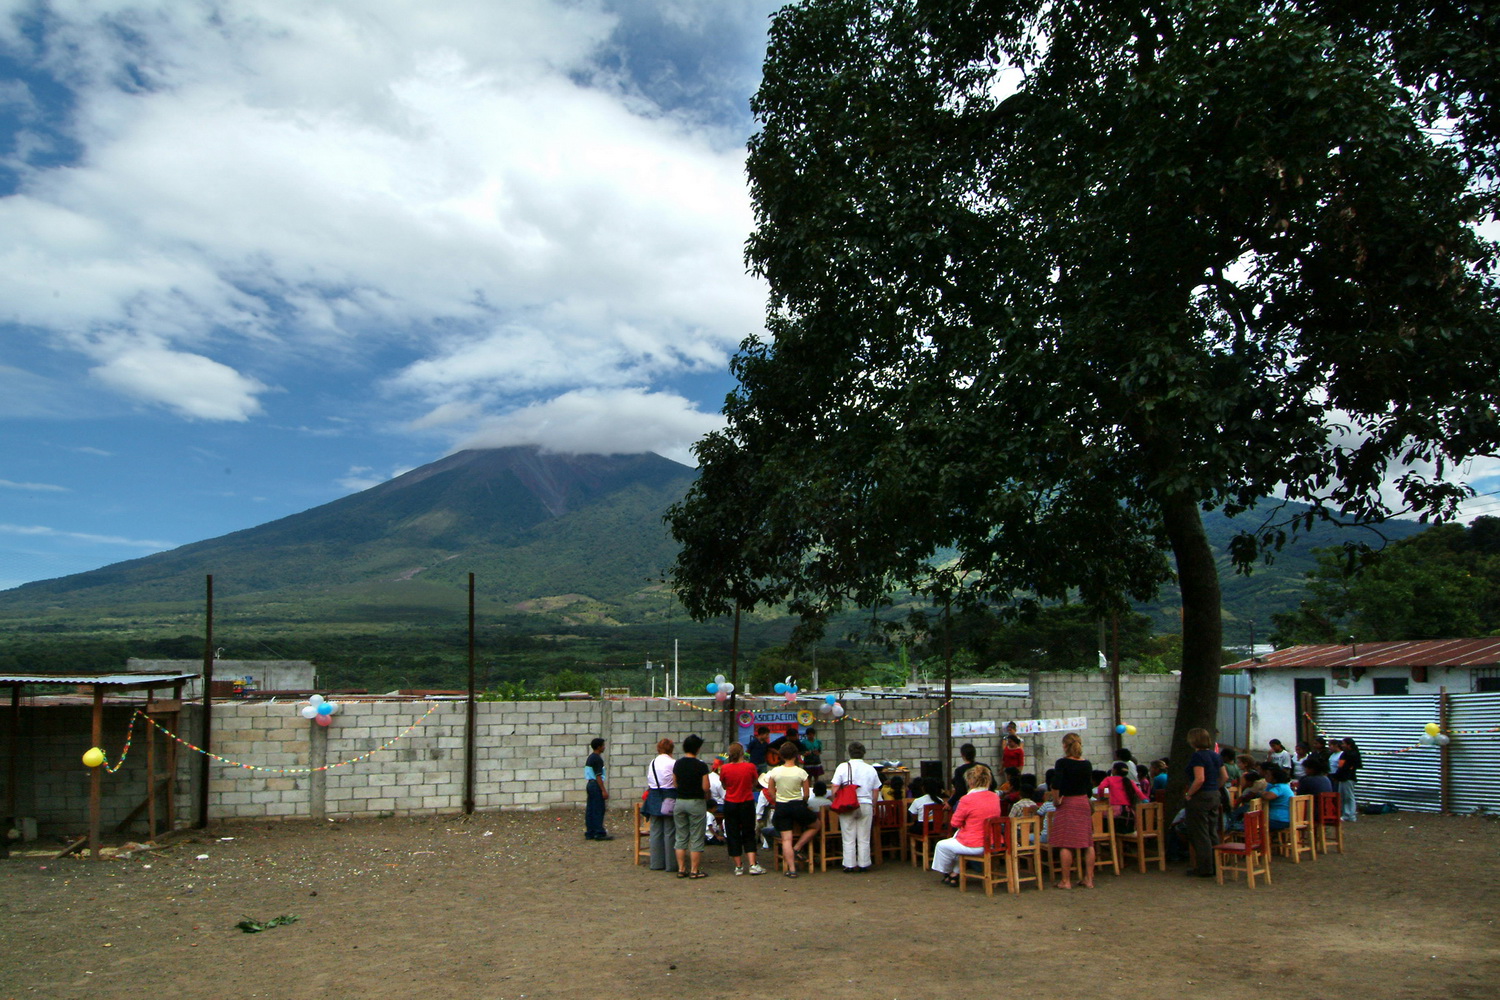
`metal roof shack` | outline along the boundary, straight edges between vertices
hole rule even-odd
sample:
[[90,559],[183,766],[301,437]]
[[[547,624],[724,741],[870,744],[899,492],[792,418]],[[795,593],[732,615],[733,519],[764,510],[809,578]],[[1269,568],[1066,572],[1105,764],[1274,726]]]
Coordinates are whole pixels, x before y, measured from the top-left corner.
[[[96,748],[101,742],[105,692],[147,691],[146,711],[167,718],[172,729],[177,728],[183,685],[199,676],[195,673],[175,672],[128,673],[104,674],[0,673],[0,687],[10,688],[5,806],[7,815],[15,816],[19,775],[18,770],[22,691],[28,685],[69,685],[87,688],[92,700],[91,742]],[[100,814],[101,782],[100,765],[91,768],[89,794],[89,832],[64,850],[59,858],[87,844],[97,860],[100,856]],[[156,775],[148,775],[146,799],[131,817],[142,811],[148,812],[151,835],[156,835]],[[165,783],[169,830],[173,811],[171,781]],[[175,773],[175,743],[168,741],[168,774]],[[159,688],[172,688],[172,698],[154,702],[154,691]],[[147,745],[154,760],[155,737],[148,731]]]
[[1244,660],[1222,667],[1224,671],[1241,670],[1398,667],[1426,667],[1482,668],[1500,666],[1500,637],[1459,639],[1393,641],[1349,644],[1318,644],[1294,646],[1265,655]]

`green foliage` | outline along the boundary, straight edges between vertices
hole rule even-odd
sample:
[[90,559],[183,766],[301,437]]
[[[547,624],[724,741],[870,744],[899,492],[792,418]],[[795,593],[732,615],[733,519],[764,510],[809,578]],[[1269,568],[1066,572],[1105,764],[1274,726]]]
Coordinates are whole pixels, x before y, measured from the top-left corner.
[[1445,524],[1365,556],[1340,549],[1320,549],[1318,567],[1307,574],[1307,597],[1295,611],[1273,616],[1277,628],[1272,641],[1281,646],[1303,643],[1455,638],[1491,634],[1500,629],[1500,518],[1481,517],[1468,528]]
[[760,694],[771,693],[775,684],[790,676],[802,687],[811,689],[815,665],[821,689],[825,690],[859,686],[868,683],[869,657],[854,650],[842,648],[824,649],[811,650],[794,650],[786,646],[774,646],[761,651],[748,674],[748,691]]
[[[1375,523],[1403,509],[1439,519],[1452,515],[1467,487],[1404,469],[1449,468],[1500,448],[1500,351],[1493,247],[1474,228],[1495,206],[1490,177],[1434,126],[1440,113],[1471,123],[1479,114],[1460,81],[1404,84],[1386,29],[1344,25],[1317,3],[1050,4],[1035,0],[807,0],[774,19],[748,167],[758,218],[747,257],[771,289],[767,337],[747,340],[733,364],[740,386],[726,403],[727,427],[699,447],[703,475],[671,517],[695,616],[733,604],[747,587],[814,622],[845,608],[886,609],[898,591],[955,612],[1024,595],[1045,602],[1078,599],[1094,613],[1153,596],[1175,567],[1183,605],[1181,726],[1211,721],[1222,652],[1219,568],[1202,526],[1205,509],[1239,516],[1273,490],[1310,509],[1246,524],[1229,549],[1230,563],[1247,570],[1323,518]],[[1414,4],[1391,6],[1406,35],[1421,28]],[[716,549],[716,529],[729,523],[736,535]]]

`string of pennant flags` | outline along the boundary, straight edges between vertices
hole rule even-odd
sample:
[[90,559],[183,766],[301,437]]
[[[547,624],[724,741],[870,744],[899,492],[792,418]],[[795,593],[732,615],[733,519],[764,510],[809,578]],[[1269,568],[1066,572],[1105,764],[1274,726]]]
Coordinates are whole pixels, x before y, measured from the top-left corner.
[[[1363,756],[1393,756],[1430,748],[1437,748],[1436,744],[1420,742],[1396,749],[1380,751],[1361,751]],[[1464,736],[1485,735],[1500,733],[1500,726],[1488,729],[1473,729],[1469,730],[1443,729],[1441,733],[1447,736]],[[1328,738],[1328,733],[1313,715],[1303,711],[1303,717],[1308,719],[1320,737]]]
[[105,758],[102,762],[109,773],[117,773],[124,764],[130,751],[137,720],[142,719],[177,743],[220,763],[253,771],[281,774],[303,774],[329,770],[354,764],[388,748],[405,737],[425,721],[442,703],[434,702],[421,717],[392,739],[365,753],[346,760],[314,767],[268,767],[230,759],[202,748],[181,737],[139,709],[132,716],[127,732],[124,747],[117,762],[111,766]]

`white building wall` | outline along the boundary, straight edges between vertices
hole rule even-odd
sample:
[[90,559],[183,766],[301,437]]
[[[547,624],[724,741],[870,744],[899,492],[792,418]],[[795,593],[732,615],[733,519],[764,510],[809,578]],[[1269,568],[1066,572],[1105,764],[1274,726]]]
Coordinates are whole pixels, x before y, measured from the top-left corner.
[[1322,678],[1325,683],[1325,693],[1330,696],[1373,695],[1375,678],[1407,678],[1409,695],[1438,694],[1445,686],[1450,693],[1469,693],[1473,687],[1469,668],[1429,668],[1426,681],[1411,680],[1411,667],[1389,667],[1366,668],[1361,677],[1335,680],[1331,668],[1283,668],[1247,671],[1251,677],[1250,724],[1251,751],[1263,752],[1271,738],[1278,738],[1290,749],[1298,738],[1298,710],[1295,688],[1296,680]]

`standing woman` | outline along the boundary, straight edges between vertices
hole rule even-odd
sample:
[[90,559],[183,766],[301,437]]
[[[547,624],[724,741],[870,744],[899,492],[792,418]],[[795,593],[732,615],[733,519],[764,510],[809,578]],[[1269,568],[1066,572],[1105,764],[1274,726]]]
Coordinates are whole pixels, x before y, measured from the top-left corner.
[[1220,818],[1220,792],[1228,783],[1228,773],[1220,755],[1213,750],[1214,738],[1205,728],[1193,728],[1186,737],[1194,751],[1188,762],[1189,783],[1185,792],[1187,838],[1196,856],[1196,865],[1187,875],[1207,878],[1215,876],[1213,845]]
[[1339,791],[1343,822],[1357,822],[1357,770],[1362,764],[1362,757],[1353,738],[1346,738],[1341,741],[1342,752],[1338,762],[1337,769],[1331,776]]
[[881,789],[881,780],[875,768],[864,761],[866,749],[860,741],[849,743],[848,751],[850,759],[836,768],[831,783],[835,789],[844,785],[854,785],[859,805],[854,811],[839,814],[844,873],[867,872],[871,866],[871,837],[875,800]]
[[1067,733],[1062,743],[1065,756],[1057,760],[1054,767],[1054,780],[1049,786],[1049,796],[1057,808],[1050,823],[1049,846],[1060,849],[1061,876],[1056,888],[1071,889],[1073,850],[1083,851],[1084,876],[1080,884],[1088,888],[1094,888],[1095,850],[1093,844],[1093,832],[1090,791],[1093,786],[1091,762],[1083,758],[1082,742],[1077,733]]
[[808,726],[805,731],[801,741],[804,747],[802,765],[814,782],[820,779],[826,771],[822,761],[823,742],[817,735],[816,727]]
[[[675,851],[675,821],[674,817],[676,790],[673,772],[675,742],[669,738],[662,738],[657,745],[658,754],[648,765],[646,778],[647,798],[643,811],[650,819],[649,851],[650,855],[650,870],[677,871]],[[670,800],[670,804],[663,813],[663,803]]]
[[728,852],[733,862],[735,875],[740,875],[747,870],[742,863],[742,856],[748,863],[748,874],[761,875],[765,870],[757,863],[755,847],[757,838],[755,798],[758,791],[758,768],[746,759],[743,746],[736,742],[730,744],[726,753],[726,763],[720,768],[720,777],[724,791],[723,815]]
[[674,763],[674,782],[677,794],[675,825],[675,846],[678,878],[702,879],[709,874],[701,870],[701,860],[706,838],[707,801],[710,794],[710,767],[697,757],[704,741],[696,734],[691,734],[683,740],[684,755]]

